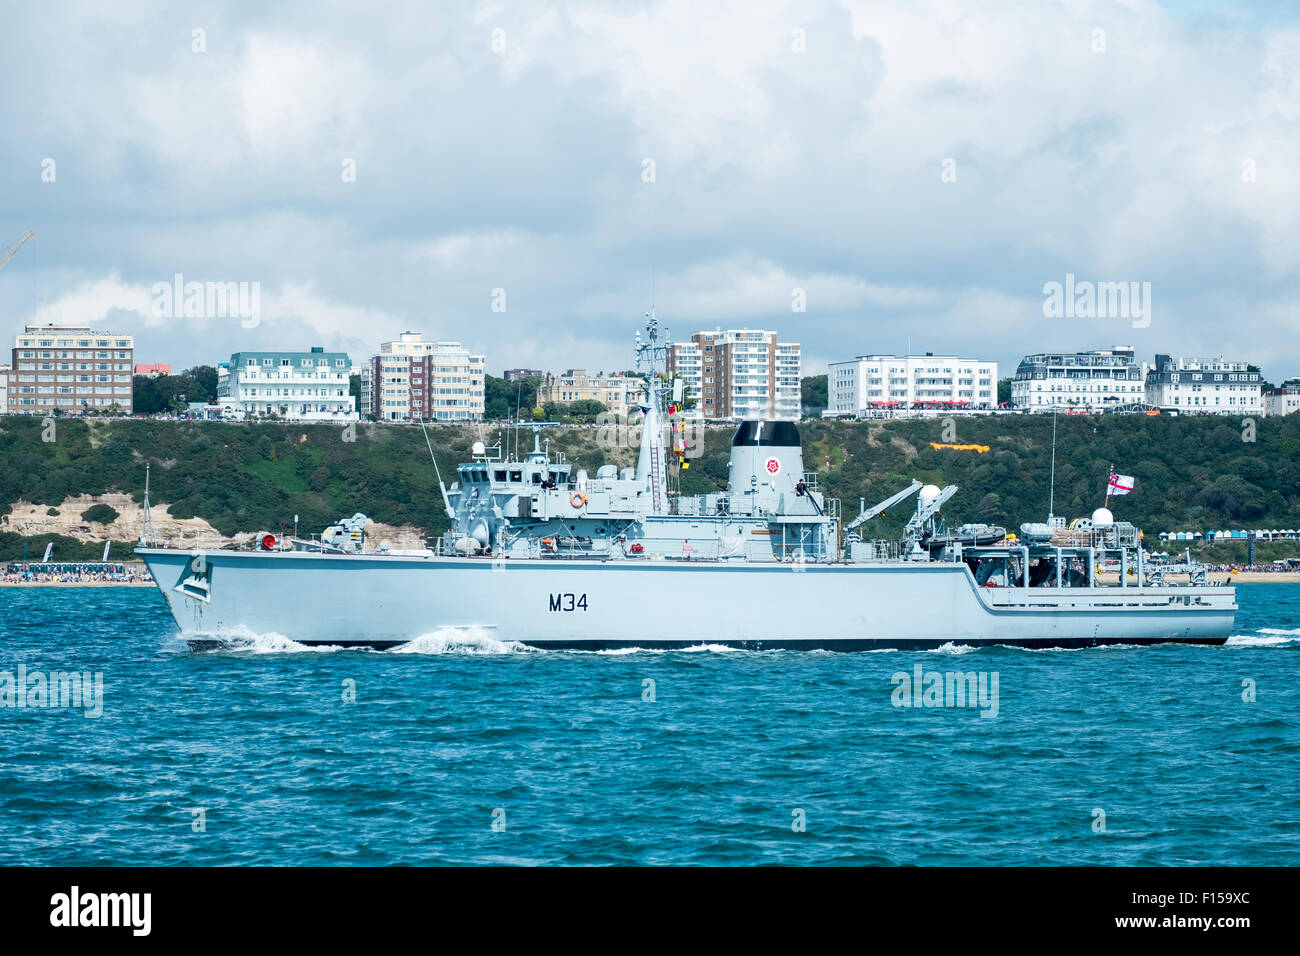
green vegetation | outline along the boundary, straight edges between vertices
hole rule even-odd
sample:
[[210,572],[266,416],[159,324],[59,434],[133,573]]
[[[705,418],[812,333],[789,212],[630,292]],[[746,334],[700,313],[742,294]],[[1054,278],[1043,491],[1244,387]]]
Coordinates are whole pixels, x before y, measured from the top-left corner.
[[88,508],[84,511],[82,516],[84,521],[95,523],[110,524],[119,517],[119,513],[108,504],[98,503]]
[[[1110,500],[1113,512],[1154,534],[1164,530],[1300,526],[1300,416],[1256,420],[1256,442],[1244,441],[1239,419],[1222,417],[1118,416],[1061,416],[1058,420],[1055,513],[1069,517],[1086,515],[1102,504],[1108,467],[1138,477],[1135,493]],[[870,504],[905,486],[910,478],[961,486],[946,511],[953,518],[1015,526],[1026,520],[1041,520],[1048,512],[1052,422],[1051,416],[1007,415],[955,419],[956,436],[944,437],[941,419],[851,423],[805,423],[802,427],[807,469],[820,471],[822,487],[842,499],[845,516],[856,513],[856,498],[863,497]],[[990,445],[988,453],[931,448],[929,442]],[[843,451],[843,464],[837,464],[835,450]]]
[[[146,461],[152,464],[151,498],[177,518],[202,517],[223,533],[291,530],[294,513],[306,533],[360,510],[382,523],[416,526],[436,535],[447,526],[433,469],[419,427],[357,424],[353,442],[336,426],[133,420],[62,420],[54,442],[41,442],[41,420],[34,416],[0,417],[0,514],[18,500],[57,505],[70,496],[124,492],[141,501]],[[1243,441],[1240,420],[1226,417],[1062,416],[1057,420],[1056,513],[1070,517],[1088,514],[1102,503],[1108,466],[1138,477],[1136,493],[1110,501],[1117,517],[1137,523],[1152,534],[1165,530],[1300,527],[1300,415],[1257,419],[1256,442]],[[1011,526],[1047,515],[1052,423],[1050,416],[1006,415],[955,419],[956,437],[945,436],[941,419],[801,424],[807,470],[817,472],[820,490],[841,500],[845,518],[858,513],[857,498],[873,503],[904,487],[913,478],[962,487],[946,509],[951,521],[986,521]],[[597,427],[547,430],[550,446],[593,474],[600,464],[632,465],[635,449],[603,450],[596,445]],[[708,429],[703,455],[679,476],[684,494],[725,487],[731,428]],[[479,433],[478,427],[431,426],[430,434],[444,478],[450,483]],[[871,524],[870,536],[890,536],[902,527],[911,506],[894,510]],[[988,453],[930,448],[930,441],[990,445]],[[497,428],[484,425],[484,440],[495,443]]]
[[61,512],[57,508],[49,507],[46,512],[47,516],[59,516]]
[[826,374],[801,378],[801,404],[805,414],[815,415],[828,408],[828,378]]
[[528,417],[536,402],[537,390],[541,380],[538,376],[531,376],[516,382],[507,382],[503,379],[490,375],[485,375],[484,395],[485,405],[485,418],[489,421],[503,421],[519,418],[518,409],[524,409],[524,418]]
[[135,376],[133,380],[133,412],[138,415],[149,415],[182,411],[187,403],[202,402],[215,403],[217,390],[217,372],[213,366],[198,366],[176,375],[166,375],[153,378],[145,376]]
[[1007,378],[999,379],[997,385],[997,404],[1002,405],[1009,404],[1012,400],[1012,378]]
[[604,403],[593,400],[580,400],[570,403],[547,403],[544,407],[545,419],[566,424],[595,424],[599,416],[608,410]]

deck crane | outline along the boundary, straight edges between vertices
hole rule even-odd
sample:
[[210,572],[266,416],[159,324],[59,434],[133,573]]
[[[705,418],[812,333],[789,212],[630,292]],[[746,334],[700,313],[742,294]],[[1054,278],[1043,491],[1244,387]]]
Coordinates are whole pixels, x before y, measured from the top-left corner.
[[916,513],[909,521],[905,532],[909,535],[920,532],[928,521],[938,514],[942,506],[959,488],[955,485],[949,485],[940,490],[936,489],[933,493],[927,494],[923,491]]
[[883,513],[889,508],[904,500],[922,487],[922,482],[914,479],[910,486],[868,509],[865,509],[844,528],[844,533],[851,532],[866,521]]
[[3,269],[8,262],[28,240],[34,237],[34,232],[30,231],[16,243],[4,251],[0,256],[0,269]]
[[903,538],[904,550],[916,554],[920,553],[920,542],[927,533],[927,525],[929,533],[933,533],[933,520],[939,513],[943,504],[957,492],[958,486],[949,484],[941,490],[932,485],[922,489],[915,514],[909,521],[905,529]]

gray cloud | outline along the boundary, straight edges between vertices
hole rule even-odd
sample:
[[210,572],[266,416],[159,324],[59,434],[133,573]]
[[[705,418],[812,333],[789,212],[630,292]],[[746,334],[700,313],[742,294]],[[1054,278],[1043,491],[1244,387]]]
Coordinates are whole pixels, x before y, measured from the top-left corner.
[[[215,4],[200,16],[160,5],[59,4],[10,10],[0,46],[5,62],[23,63],[0,90],[2,244],[33,228],[38,235],[0,275],[0,333],[10,335],[34,316],[86,320],[137,334],[140,361],[216,362],[239,348],[322,345],[364,355],[404,327],[459,340],[487,354],[490,367],[624,367],[633,325],[652,297],[674,333],[737,323],[776,328],[803,345],[811,364],[869,351],[958,350],[1012,364],[1025,351],[1132,343],[1142,351],[1225,353],[1257,362],[1275,379],[1300,373],[1299,218],[1300,29],[1285,9],[1267,3],[1232,19],[1193,4],[837,3],[665,3],[399,6],[382,16],[315,4]],[[1069,272],[1088,279],[1151,281],[1156,311],[1150,328],[1135,330],[1119,319],[1067,322],[1043,318],[1041,286]],[[263,325],[251,331],[228,319],[157,319],[147,314],[148,289],[178,272],[193,280],[261,282]],[[807,289],[808,312],[790,312],[792,288]],[[57,182],[40,181],[42,158],[57,160]],[[490,311],[492,289],[506,289],[507,312]],[[343,160],[356,160],[356,183],[340,180]],[[205,29],[206,53],[192,52],[192,30]],[[944,160],[955,161],[956,182],[941,181]],[[644,159],[655,161],[655,182],[642,182]],[[1105,30],[1105,52],[1094,52],[1096,29]]]

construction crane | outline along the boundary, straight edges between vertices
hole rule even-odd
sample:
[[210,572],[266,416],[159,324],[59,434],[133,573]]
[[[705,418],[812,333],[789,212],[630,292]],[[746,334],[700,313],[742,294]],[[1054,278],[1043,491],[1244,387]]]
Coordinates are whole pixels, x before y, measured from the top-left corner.
[[5,250],[3,254],[0,254],[0,269],[3,269],[8,262],[28,240],[34,237],[34,232],[30,231],[20,239],[17,243]]

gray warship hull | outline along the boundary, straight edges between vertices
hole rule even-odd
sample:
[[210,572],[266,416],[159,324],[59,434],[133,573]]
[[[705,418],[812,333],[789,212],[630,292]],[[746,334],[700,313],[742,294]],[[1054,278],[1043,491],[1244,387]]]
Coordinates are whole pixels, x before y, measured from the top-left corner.
[[[1024,539],[988,524],[948,527],[940,509],[958,490],[917,481],[842,525],[838,500],[818,491],[818,473],[805,471],[798,428],[790,421],[742,420],[731,438],[726,488],[684,495],[679,482],[704,437],[687,438],[679,378],[668,399],[667,345],[652,311],[636,348],[638,368],[645,370],[636,468],[601,464],[592,476],[542,445],[541,431],[555,423],[532,422],[533,451],[514,455],[478,440],[448,489],[427,431],[426,439],[449,527],[428,551],[393,553],[385,541],[367,543],[367,515],[358,512],[325,529],[318,540],[282,541],[270,532],[259,535],[262,551],[195,551],[154,547],[147,520],[139,547],[185,639],[198,648],[246,635],[278,635],[302,644],[389,648],[456,629],[544,649],[667,648],[699,645],[843,650],[1001,644],[1041,647],[1227,641],[1236,611],[1234,588],[1209,586],[1203,567],[1186,560],[1187,586],[1166,585],[1172,566],[1149,567],[1139,529],[1101,507],[1088,519],[1021,525]],[[899,541],[863,540],[857,529],[917,493],[919,499]],[[616,448],[632,434],[616,423],[597,432],[597,446]],[[1109,562],[1118,567],[1115,584],[1102,584],[1099,571]]]
[[[492,639],[546,649],[672,648],[711,644],[742,648],[852,650],[1000,644],[1039,648],[1175,642],[1222,644],[1230,634],[1237,606],[1232,587],[980,587],[965,563],[777,564],[675,560],[507,560],[467,557],[277,552],[202,551],[144,547],[137,549],[156,580],[183,637],[196,649],[224,643],[241,634],[277,634],[301,644],[391,648],[446,629],[486,632]],[[654,595],[654,616],[646,619],[647,594]]]

